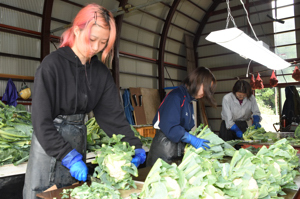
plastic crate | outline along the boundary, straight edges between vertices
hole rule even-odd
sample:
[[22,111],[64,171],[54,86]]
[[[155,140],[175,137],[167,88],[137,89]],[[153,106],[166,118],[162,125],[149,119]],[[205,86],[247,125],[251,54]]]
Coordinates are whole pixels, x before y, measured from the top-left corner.
[[135,128],[140,134],[141,135],[145,137],[150,137],[154,138],[154,137],[156,133],[156,129],[153,128],[153,126],[148,126],[150,127],[137,127]]

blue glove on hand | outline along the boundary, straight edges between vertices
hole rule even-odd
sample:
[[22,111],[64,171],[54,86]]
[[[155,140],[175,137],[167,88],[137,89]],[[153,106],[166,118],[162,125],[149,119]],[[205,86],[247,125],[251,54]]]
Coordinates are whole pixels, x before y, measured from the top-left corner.
[[70,171],[71,176],[78,180],[79,181],[87,181],[88,169],[86,165],[82,160],[82,156],[83,157],[80,153],[75,150],[77,149],[74,149],[71,151],[64,157],[62,161],[62,165],[68,168]]
[[239,138],[242,138],[243,134],[243,133],[235,123],[230,129],[231,130],[236,132],[236,136]]
[[207,140],[198,138],[195,136],[187,132],[186,131],[184,135],[181,139],[181,141],[192,145],[193,146],[197,149],[201,147],[205,150],[206,150],[206,148],[210,149],[210,147],[205,143],[211,143]]
[[260,116],[256,115],[253,115],[253,125],[251,126],[255,126],[255,129],[260,128],[261,128],[261,125],[259,124],[260,120]]
[[139,149],[135,149],[135,156],[132,158],[131,163],[132,163],[137,167],[141,164],[143,164],[145,162],[146,158],[146,153],[144,149],[140,148]]

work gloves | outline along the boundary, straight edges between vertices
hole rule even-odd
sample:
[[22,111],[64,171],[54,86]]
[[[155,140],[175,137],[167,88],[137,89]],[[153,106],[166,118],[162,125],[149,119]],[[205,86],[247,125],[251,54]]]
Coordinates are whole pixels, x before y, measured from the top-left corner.
[[240,138],[242,138],[243,134],[243,133],[235,123],[230,129],[231,130],[235,132],[237,137]]
[[252,126],[255,126],[255,129],[260,128],[261,128],[261,125],[259,124],[260,120],[260,116],[256,115],[253,115],[253,122]]
[[145,162],[146,158],[146,153],[144,149],[140,148],[136,149],[135,150],[135,156],[132,158],[131,163],[132,163],[137,167],[141,164],[143,164]]
[[82,160],[83,156],[78,152],[74,149],[68,153],[63,159],[62,161],[62,165],[68,168],[70,171],[71,176],[78,180],[79,181],[87,181],[88,169],[86,165]]
[[198,138],[195,136],[187,132],[186,131],[184,135],[181,139],[181,141],[192,145],[193,146],[197,149],[201,147],[205,150],[207,149],[205,148],[211,148],[205,143],[211,143],[207,140]]

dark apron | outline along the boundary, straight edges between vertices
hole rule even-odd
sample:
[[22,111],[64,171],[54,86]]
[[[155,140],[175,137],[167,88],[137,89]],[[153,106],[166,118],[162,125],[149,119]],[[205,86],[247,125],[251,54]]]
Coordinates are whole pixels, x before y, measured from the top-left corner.
[[[224,119],[221,124],[219,135],[219,137],[223,139],[224,141],[228,141],[237,139],[241,139],[236,136],[236,132],[226,128],[226,125]],[[235,123],[243,133],[247,130],[248,126],[247,122],[245,121],[235,121]]]
[[177,143],[175,143],[169,140],[164,134],[161,130],[156,130],[156,132],[155,137],[154,137],[147,157],[146,166],[153,166],[157,159],[160,158],[166,162],[170,164],[175,161],[177,161],[183,156],[185,144],[181,142]]
[[[48,156],[44,150],[41,146],[34,133],[32,139],[29,160],[27,165],[27,169],[25,177],[25,182],[23,192],[23,199],[33,199],[37,198],[35,194],[42,192],[51,187],[55,185],[59,188],[72,185],[77,180],[71,176],[69,170],[60,163],[62,162],[52,157]],[[78,114],[74,115],[64,116],[60,115],[54,120],[54,124],[58,131],[66,141],[70,143],[73,149],[74,148],[83,155],[83,160],[85,163],[86,155],[86,127],[84,123],[85,114]]]

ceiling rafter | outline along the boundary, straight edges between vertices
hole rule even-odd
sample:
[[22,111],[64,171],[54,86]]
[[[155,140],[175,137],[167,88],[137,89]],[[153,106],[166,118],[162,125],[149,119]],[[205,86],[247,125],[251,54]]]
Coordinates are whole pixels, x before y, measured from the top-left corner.
[[172,19],[175,13],[180,2],[180,0],[174,0],[172,5],[170,8],[165,22],[161,36],[159,48],[158,66],[159,82],[159,90],[161,101],[164,97],[164,86],[165,88],[164,81],[164,61],[165,47],[167,36]]
[[50,52],[50,40],[51,36],[50,31],[51,21],[51,17],[53,5],[53,1],[55,0],[45,0],[44,2],[43,15],[42,19],[41,38],[41,61],[42,61],[44,57],[48,55]]
[[195,59],[196,66],[198,66],[198,62],[197,47],[198,44],[202,33],[204,29],[205,25],[212,13],[217,7],[221,2],[223,0],[213,0],[213,2],[210,7],[207,11],[205,15],[202,19],[200,26],[198,28],[197,32],[196,32],[193,44],[195,56],[194,56],[196,60]]
[[201,10],[206,13],[207,11],[203,8],[196,4],[190,0],[186,1],[192,4],[196,7],[200,9]]
[[[119,64],[119,54],[120,48],[119,50],[121,35],[121,31],[123,22],[124,14],[120,14],[122,15],[118,15],[115,19],[116,23],[117,34],[116,32],[116,40],[114,46],[114,58],[112,64],[112,74],[116,84],[117,88],[120,88],[120,77],[119,73],[120,69]],[[127,4],[128,0],[117,0],[121,3],[118,5],[123,7]]]

